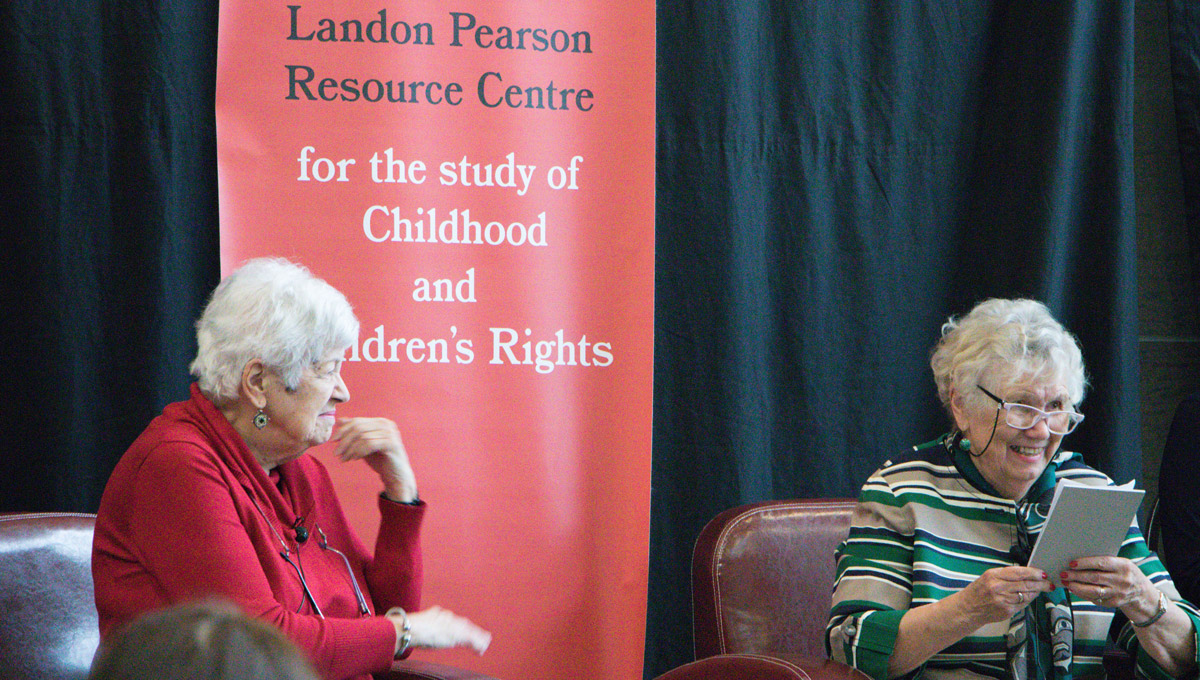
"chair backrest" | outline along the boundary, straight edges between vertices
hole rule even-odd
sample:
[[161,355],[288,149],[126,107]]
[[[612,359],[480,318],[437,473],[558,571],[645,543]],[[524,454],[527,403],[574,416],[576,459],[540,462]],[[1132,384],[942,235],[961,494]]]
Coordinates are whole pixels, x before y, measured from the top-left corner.
[[824,657],[824,630],[830,609],[836,547],[847,535],[855,502],[851,499],[766,501],[730,509],[716,516],[702,531],[694,548],[692,583],[696,659],[731,653]]
[[0,680],[72,680],[85,678],[99,642],[98,616],[95,608],[90,562],[95,515],[69,513],[0,514],[0,675]]

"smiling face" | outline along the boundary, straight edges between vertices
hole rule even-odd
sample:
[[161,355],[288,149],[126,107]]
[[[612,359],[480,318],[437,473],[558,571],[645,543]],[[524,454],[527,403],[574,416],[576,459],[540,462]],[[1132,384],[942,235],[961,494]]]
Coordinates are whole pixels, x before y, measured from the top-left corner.
[[280,377],[270,372],[264,381],[267,406],[265,411],[271,420],[263,433],[269,440],[263,448],[267,449],[265,464],[277,465],[299,456],[308,448],[325,442],[331,437],[336,421],[336,407],[349,400],[350,394],[339,372],[346,352],[340,350],[327,353],[323,358],[305,370],[295,390],[288,390]]
[[[957,425],[972,443],[973,460],[983,477],[1005,497],[1014,500],[1021,499],[1043,471],[1060,446],[1063,436],[1051,433],[1045,419],[1041,419],[1029,429],[1021,430],[1006,424],[1006,410],[1000,409],[997,419],[997,404],[978,406],[979,399],[967,400],[957,393],[951,403]],[[1042,379],[1015,382],[1007,386],[980,381],[983,386],[1006,402],[1024,404],[1047,411],[1072,410],[1066,386]],[[979,451],[986,443],[987,449]]]

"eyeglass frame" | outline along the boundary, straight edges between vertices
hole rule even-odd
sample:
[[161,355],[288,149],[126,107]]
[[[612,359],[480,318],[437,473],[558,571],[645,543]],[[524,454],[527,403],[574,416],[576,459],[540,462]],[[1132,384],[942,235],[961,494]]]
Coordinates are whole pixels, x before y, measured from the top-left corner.
[[[1048,411],[1029,405],[1009,402],[999,397],[977,384],[976,387],[986,395],[997,403],[997,422],[1000,410],[1006,410],[1006,425],[1022,431],[1034,428],[1040,421],[1045,421],[1049,432],[1056,435],[1064,436],[1074,431],[1085,418],[1084,414],[1073,411],[1060,410]],[[1014,405],[1037,412],[1032,423],[1023,427],[1010,423],[1011,409]],[[1050,425],[1050,416],[1061,414],[1067,415],[1070,426],[1065,432],[1055,432]],[[1075,416],[1074,421],[1069,416]]]
[[[279,532],[269,520],[255,498],[251,494],[250,498],[269,528],[281,544],[282,549],[278,554],[295,570],[303,590],[305,598],[316,615],[322,619],[326,618],[308,586],[304,572],[299,562],[299,544],[307,541],[307,531],[303,540],[297,539],[296,561],[292,559],[292,550]],[[354,591],[361,616],[366,617],[372,616],[371,611],[359,586],[357,579],[346,555],[339,550],[328,545],[327,537],[319,525],[314,522],[314,527],[320,538],[317,545],[324,551],[331,552],[341,557],[347,570]],[[303,528],[304,517],[296,519],[295,528]]]

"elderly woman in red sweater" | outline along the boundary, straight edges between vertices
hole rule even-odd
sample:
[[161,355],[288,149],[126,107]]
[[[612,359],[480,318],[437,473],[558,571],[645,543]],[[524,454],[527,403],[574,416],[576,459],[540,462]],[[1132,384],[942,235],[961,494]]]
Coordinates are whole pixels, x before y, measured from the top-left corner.
[[[436,607],[417,612],[422,579],[419,532],[425,506],[397,426],[385,418],[340,418],[336,412],[351,397],[340,373],[347,349],[357,340],[358,322],[343,294],[299,266],[283,260],[251,260],[219,284],[197,324],[198,354],[190,369],[197,378],[188,401],[168,405],[124,454],[108,482],[99,508],[93,550],[93,572],[102,639],[144,612],[211,595],[228,599],[250,614],[274,624],[309,655],[318,671],[331,680],[366,679],[415,647],[469,646],[482,654],[491,636],[464,618]],[[363,460],[379,477],[384,488],[378,500],[382,523],[373,552],[351,530],[323,465],[305,451],[332,438],[337,441],[334,454],[343,461]]]

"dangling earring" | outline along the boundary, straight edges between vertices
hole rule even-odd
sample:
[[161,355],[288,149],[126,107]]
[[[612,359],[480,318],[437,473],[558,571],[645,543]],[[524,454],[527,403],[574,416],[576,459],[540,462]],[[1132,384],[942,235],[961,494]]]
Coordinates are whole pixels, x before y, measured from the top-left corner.
[[259,409],[253,419],[253,423],[256,428],[262,430],[270,421],[270,417],[261,409]]

